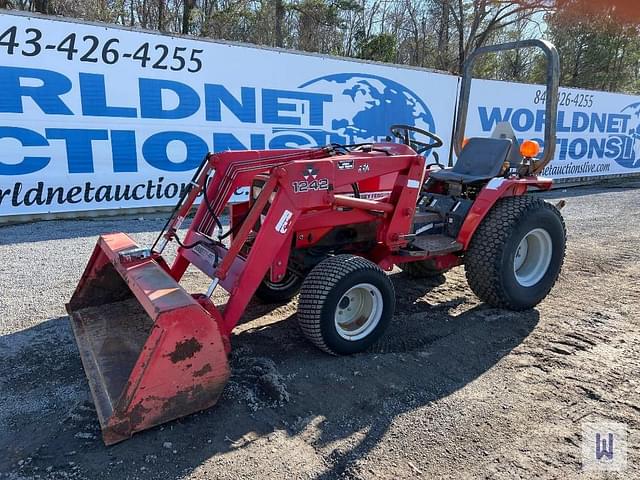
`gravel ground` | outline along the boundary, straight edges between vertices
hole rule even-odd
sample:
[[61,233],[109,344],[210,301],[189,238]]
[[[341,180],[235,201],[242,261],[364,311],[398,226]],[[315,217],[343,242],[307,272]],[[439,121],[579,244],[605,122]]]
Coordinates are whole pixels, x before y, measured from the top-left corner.
[[[638,287],[640,276],[640,184],[627,184],[617,188],[578,188],[544,194],[551,199],[566,198],[565,216],[569,237],[565,266],[558,284],[539,308],[519,314],[482,305],[467,287],[462,267],[435,279],[418,283],[397,272],[391,274],[398,296],[397,313],[383,340],[367,353],[339,358],[320,353],[305,341],[295,323],[295,302],[274,307],[252,303],[242,324],[235,331],[231,361],[233,375],[216,407],[135,436],[108,449],[101,442],[96,415],[64,307],[74,289],[100,232],[127,231],[141,244],[150,244],[163,221],[162,217],[42,222],[0,228],[0,477],[61,479],[293,478],[640,478],[640,375],[640,311]],[[584,422],[604,419],[624,423],[629,430],[628,466],[623,473],[606,476],[581,472],[581,427]],[[208,283],[199,273],[188,271],[183,284],[191,291],[203,291]]]

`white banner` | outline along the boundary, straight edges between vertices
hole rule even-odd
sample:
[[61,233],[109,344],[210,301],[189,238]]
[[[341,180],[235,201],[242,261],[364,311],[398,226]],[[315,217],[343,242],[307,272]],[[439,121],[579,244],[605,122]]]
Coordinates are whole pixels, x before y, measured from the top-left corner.
[[[545,168],[543,175],[557,179],[635,173],[640,174],[640,97],[621,94],[566,88],[561,88],[559,93],[556,149],[553,161]],[[482,80],[473,80],[471,98],[465,136],[490,136],[497,122],[505,121],[509,122],[519,140],[529,139],[537,140],[543,148],[545,93],[545,86]]]
[[416,70],[189,39],[52,19],[0,14],[0,215],[7,215],[166,205],[175,204],[180,190],[208,151],[300,147],[385,139],[390,124],[403,122],[437,133],[448,143],[453,121],[453,108],[458,80],[452,76]]
[[[308,147],[333,143],[352,143],[385,139],[390,124],[405,123],[437,133],[446,143],[439,151],[441,161],[447,162],[459,77],[420,70],[177,37],[51,18],[2,13],[0,17],[0,216],[172,205],[207,151]],[[557,179],[640,172],[640,98],[612,93],[562,89],[559,96],[558,141],[555,160],[544,173]],[[510,121],[518,137],[541,140],[544,124],[544,88],[540,86],[476,80],[473,84],[466,136],[488,136],[498,121]]]

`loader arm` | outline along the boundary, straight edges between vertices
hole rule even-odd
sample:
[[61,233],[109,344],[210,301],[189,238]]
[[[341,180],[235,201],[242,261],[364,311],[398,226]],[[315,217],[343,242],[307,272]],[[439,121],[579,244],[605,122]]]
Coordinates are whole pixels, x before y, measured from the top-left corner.
[[[289,253],[297,231],[316,232],[342,225],[376,223],[375,248],[362,254],[381,264],[394,251],[406,244],[418,193],[424,177],[424,158],[407,146],[389,143],[360,151],[338,155],[332,147],[298,150],[225,152],[207,156],[168,221],[153,249],[142,249],[125,234],[117,233],[100,237],[88,266],[67,308],[96,405],[105,443],[110,444],[126,439],[134,433],[208,407],[216,403],[230,374],[226,356],[230,349],[230,335],[260,283],[271,269],[276,274],[286,272]],[[250,184],[258,176],[268,179],[254,202],[246,206],[246,214],[234,221],[230,245],[224,243],[219,219],[235,190]],[[212,279],[207,293],[188,294],[178,282],[191,263]],[[378,201],[348,196],[354,185],[375,183],[381,178],[391,178],[390,193]],[[183,240],[179,239],[178,229],[201,192],[205,194]],[[174,262],[170,268],[161,256],[163,247],[173,239],[181,244]],[[221,310],[209,298],[219,285],[230,293],[229,301]]]
[[[378,249],[372,260],[379,261],[393,250],[407,244],[405,234],[409,231],[419,190],[424,176],[424,158],[402,145],[389,144],[388,148],[395,153],[399,150],[402,155],[390,155],[373,152],[339,156],[339,160],[332,158],[311,158],[310,152],[301,153],[306,159],[269,164],[269,160],[250,160],[252,152],[222,152],[214,162],[217,174],[206,190],[212,212],[203,201],[184,240],[184,245],[197,245],[193,248],[181,247],[170,271],[177,282],[191,263],[210,277],[213,281],[206,295],[209,298],[218,284],[231,295],[222,315],[221,334],[227,337],[236,325],[259,284],[271,267],[286,271],[286,263],[277,257],[280,252],[292,243],[294,234],[302,226],[306,229],[327,225],[336,226],[382,219],[383,225],[376,240],[384,248]],[[234,190],[249,183],[255,176],[265,172],[266,167],[269,179],[228,246],[209,240],[216,223],[211,217],[220,213]],[[375,200],[356,198],[334,192],[346,189],[355,184],[389,174],[398,174],[391,192],[385,199]],[[245,247],[254,227],[267,206],[268,210],[248,252]]]

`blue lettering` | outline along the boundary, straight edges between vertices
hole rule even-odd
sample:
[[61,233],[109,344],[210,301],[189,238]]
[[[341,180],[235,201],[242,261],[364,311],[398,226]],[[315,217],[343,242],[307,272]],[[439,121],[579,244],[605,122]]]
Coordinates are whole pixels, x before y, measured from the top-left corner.
[[570,132],[572,127],[564,125],[565,113],[565,111],[560,110],[559,112],[558,110],[557,127],[557,131],[560,132]]
[[[580,138],[578,138],[571,141],[569,145],[569,156],[574,159],[579,159],[583,157],[586,153],[588,149],[587,140]],[[578,147],[580,149],[578,152]]]
[[215,84],[205,84],[205,94],[206,120],[211,121],[222,121],[221,105],[224,104],[242,123],[256,123],[256,104],[255,89],[248,87],[241,87],[241,100],[239,100],[230,93],[224,86]]
[[135,131],[121,130],[114,130],[110,132],[111,140],[111,144],[113,164],[113,168],[114,172],[137,172],[137,161],[136,140]]
[[596,131],[603,133],[605,132],[606,118],[606,113],[600,114],[593,112],[591,115],[591,124],[589,130],[592,133]]
[[[65,76],[59,73],[47,70],[27,68],[7,67],[2,66],[0,70],[0,112],[13,113],[23,113],[22,97],[30,97],[45,114],[73,115],[73,113],[59,97],[72,89],[72,82]],[[21,85],[21,79],[35,79],[43,84],[36,86],[26,86]]]
[[633,149],[634,144],[634,140],[630,137],[628,136],[624,136],[623,139],[624,150],[622,155],[624,159],[632,159],[634,154]]
[[573,112],[572,128],[571,126],[573,132],[582,132],[586,131],[589,127],[589,115],[584,112]]
[[527,109],[522,108],[515,111],[512,116],[511,122],[515,131],[523,132],[528,131],[533,127],[534,121],[534,113]]
[[[197,112],[200,107],[200,99],[198,93],[192,88],[182,83],[176,81],[141,78],[139,80],[140,102],[141,118],[170,119],[177,119],[186,118]],[[163,107],[162,94],[164,90],[173,91],[178,97],[178,105],[170,110]]]
[[566,138],[558,138],[555,143],[561,147],[557,150],[557,155],[559,160],[566,160],[568,147],[568,139]]
[[[602,138],[598,139],[594,138],[590,138],[588,144],[588,150],[587,157],[590,158],[600,158],[604,156],[605,147],[606,139]],[[576,113],[581,113],[580,111]],[[588,118],[586,114],[584,115]]]
[[[234,134],[224,133],[213,133],[213,140],[214,152],[217,152],[231,150],[246,150],[249,148],[241,142]],[[250,148],[260,150],[265,149],[265,138],[264,134],[250,134]]]
[[303,147],[315,146],[313,142],[311,142],[309,138],[303,135],[299,134],[287,134],[281,135],[272,138],[269,144],[269,148],[272,149],[300,148]]
[[[297,111],[297,104],[288,102],[281,102],[281,100],[297,100],[309,103],[309,125],[314,126],[322,126],[324,123],[324,103],[333,101],[331,95],[306,92],[295,92],[267,89],[263,89],[262,94],[262,117],[263,123],[297,125],[301,125],[301,115],[281,115],[280,112],[293,112]],[[301,112],[304,113],[304,105]]]
[[621,145],[623,138],[618,136],[614,136],[607,139],[606,146],[606,150],[604,154],[606,158],[617,158],[621,156],[622,152],[622,147]]
[[493,107],[488,115],[486,107],[478,107],[478,111],[480,119],[481,125],[482,130],[486,132],[490,131],[494,128],[496,124],[501,122],[508,121],[512,114],[513,110],[512,108],[507,108],[503,114],[499,107]]
[[537,110],[536,113],[535,131],[538,132],[542,132],[544,128],[546,115],[544,110]]
[[116,107],[107,105],[104,75],[96,74],[80,73],[79,77],[82,109],[83,115],[89,116],[110,117],[131,117],[135,118],[137,115],[137,110],[133,107]]
[[[151,136],[145,141],[142,148],[142,152],[145,159],[150,165],[158,169],[168,171],[188,171],[197,168],[201,163],[208,150],[206,142],[199,137],[191,133],[174,131],[167,131],[158,133]],[[182,142],[186,148],[186,155],[184,160],[180,162],[175,162],[169,159],[168,150],[171,142]]]
[[630,117],[629,115],[621,114],[610,113],[608,116],[607,127],[607,133],[626,133],[627,129],[627,123]]
[[226,133],[214,133],[213,138],[214,152],[217,152],[231,150],[246,150],[249,148],[243,144],[235,135]]
[[[0,175],[20,175],[32,173],[40,170],[46,167],[50,161],[50,157],[45,157],[25,156],[20,163],[14,164],[3,163],[0,159]],[[49,142],[41,135],[33,131],[18,127],[4,126],[0,128],[0,138],[12,138],[20,142],[22,146],[29,147],[48,146]]]
[[96,129],[73,129],[51,128],[44,131],[48,139],[59,139],[65,141],[68,161],[68,169],[69,173],[94,173],[92,142],[94,140],[108,140],[108,131]]

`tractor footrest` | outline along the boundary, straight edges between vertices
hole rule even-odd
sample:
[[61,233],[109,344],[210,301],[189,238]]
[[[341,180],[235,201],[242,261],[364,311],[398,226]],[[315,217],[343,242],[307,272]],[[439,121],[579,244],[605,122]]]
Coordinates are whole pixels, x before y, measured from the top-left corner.
[[463,246],[462,244],[453,238],[446,235],[425,235],[416,237],[410,242],[410,246],[419,250],[420,255],[427,255],[431,256],[436,255],[454,252],[462,250]]

